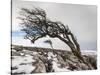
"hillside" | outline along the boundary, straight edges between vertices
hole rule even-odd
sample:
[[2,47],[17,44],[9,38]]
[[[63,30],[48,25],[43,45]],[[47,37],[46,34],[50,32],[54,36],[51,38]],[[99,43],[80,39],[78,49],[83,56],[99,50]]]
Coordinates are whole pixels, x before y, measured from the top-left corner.
[[[73,71],[88,70],[89,70],[89,68],[75,56],[73,55],[71,51],[64,50],[60,50],[47,48],[29,47],[22,46],[16,45],[12,45],[11,50],[12,48],[11,52],[12,56],[11,55],[12,63],[11,70],[13,75],[18,74],[27,74],[38,73],[53,72],[58,72]],[[97,58],[96,60],[97,55],[94,53],[91,54],[91,52],[89,53],[83,53],[83,55],[84,59],[92,65],[93,69],[97,69],[97,63],[96,65]]]

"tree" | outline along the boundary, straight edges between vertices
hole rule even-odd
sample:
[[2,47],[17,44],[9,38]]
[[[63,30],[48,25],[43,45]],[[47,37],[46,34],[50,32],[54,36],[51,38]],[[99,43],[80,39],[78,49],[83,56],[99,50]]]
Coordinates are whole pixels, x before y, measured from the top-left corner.
[[79,60],[79,61],[84,63],[90,68],[88,69],[92,69],[91,65],[83,58],[81,53],[80,46],[77,41],[77,40],[69,28],[68,25],[66,27],[62,22],[58,21],[55,21],[55,22],[48,19],[47,16],[46,12],[42,9],[40,8],[26,9],[28,8],[21,8],[20,15],[20,17],[17,17],[22,20],[22,23],[19,24],[22,26],[22,31],[24,31],[26,33],[25,38],[28,39],[33,43],[40,38],[48,36],[52,38],[57,38],[64,42],[65,44],[69,46],[72,52]]
[[50,45],[53,50],[52,41],[51,40],[47,40],[43,42],[46,43],[50,44]]

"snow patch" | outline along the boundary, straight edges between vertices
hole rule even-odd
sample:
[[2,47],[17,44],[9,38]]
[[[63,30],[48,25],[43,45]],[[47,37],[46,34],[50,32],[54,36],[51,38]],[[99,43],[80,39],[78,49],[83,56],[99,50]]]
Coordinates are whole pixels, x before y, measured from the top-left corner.
[[85,55],[97,55],[97,51],[89,50],[82,50],[82,54]]
[[16,67],[18,69],[12,70],[12,73],[19,73],[24,72],[28,74],[36,68],[36,67],[32,65],[32,61],[33,62],[37,61],[33,59],[33,56],[27,55],[25,56],[11,56],[15,59],[12,59],[12,64],[13,62],[12,66],[13,68]]
[[60,72],[71,71],[67,69],[69,67],[63,68],[59,68],[58,66],[60,65],[56,63],[58,62],[53,61],[52,64],[53,62],[53,68],[55,72]]

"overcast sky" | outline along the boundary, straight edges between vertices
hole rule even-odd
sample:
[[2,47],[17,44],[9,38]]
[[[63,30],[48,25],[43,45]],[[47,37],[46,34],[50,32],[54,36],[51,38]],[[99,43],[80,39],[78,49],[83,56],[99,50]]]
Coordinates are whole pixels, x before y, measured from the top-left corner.
[[[42,8],[43,9],[46,11],[47,15],[48,18],[54,21],[60,21],[66,25],[68,25],[70,29],[75,35],[77,38],[82,50],[86,49],[91,50],[96,50],[97,48],[97,6],[93,5],[80,5],[70,4],[54,3],[39,2],[29,1],[13,0],[11,1],[13,1],[12,6],[12,31],[15,32],[20,30],[19,24],[20,22],[16,17],[20,16],[18,15],[19,9],[24,7],[25,8],[29,8],[29,9],[33,7],[33,6]],[[53,39],[49,38],[52,40],[54,48],[63,49],[68,49],[68,47],[62,42],[58,39],[57,38]],[[49,39],[48,37],[46,38],[44,38],[37,40],[35,44],[34,45],[34,46],[47,47],[51,47],[48,45],[43,43],[43,42],[45,39]],[[19,37],[19,35],[17,36],[12,36],[13,38],[13,43],[15,43],[19,44],[19,42],[22,43],[21,41],[23,40],[23,44],[25,44],[25,39],[24,41],[23,37]],[[31,44],[27,39],[26,45],[27,44]]]

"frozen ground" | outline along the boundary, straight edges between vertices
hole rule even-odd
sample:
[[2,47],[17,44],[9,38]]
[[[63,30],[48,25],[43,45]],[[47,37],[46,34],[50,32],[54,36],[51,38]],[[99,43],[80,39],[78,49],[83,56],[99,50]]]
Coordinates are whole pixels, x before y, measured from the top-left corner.
[[[35,73],[35,71],[38,66],[36,63],[36,65],[34,64],[33,66],[33,62],[34,63],[38,60],[34,60],[36,59],[32,56],[30,55],[25,55],[21,53],[20,52],[21,56],[12,56],[12,73],[21,74],[31,74],[33,70]],[[54,55],[50,52],[49,51],[47,59],[50,60],[52,60],[51,64],[52,62],[52,68],[54,71],[55,72],[68,71],[70,71],[66,68],[68,67],[62,68],[58,67],[61,65],[59,64],[58,63],[58,59],[57,61],[56,55]],[[36,56],[37,53],[35,52],[33,52],[33,55],[35,55],[35,57],[38,57],[38,55]],[[44,71],[42,72],[47,72],[45,71]]]
[[[35,62],[37,60],[34,60],[32,56],[28,55],[29,56],[12,56],[13,60],[12,58],[12,69],[13,67],[12,73],[23,73],[28,74],[35,69],[35,66],[32,65],[32,62]],[[15,69],[14,70],[14,68],[15,68]]]
[[[83,63],[79,63],[78,59],[71,54],[72,53],[66,52],[62,53],[58,51],[58,55],[57,53],[53,53],[51,50],[50,52],[42,51],[43,50],[39,48],[40,50],[41,51],[34,50],[34,51],[26,49],[21,50],[19,47],[18,46],[17,51],[12,45],[12,73],[13,75],[18,74],[27,74],[38,73],[53,72],[60,72],[73,71],[85,69],[87,70],[87,68]],[[90,52],[85,51],[81,53],[84,55],[92,55],[92,56],[96,55],[96,52],[90,51],[92,52]],[[64,55],[65,57],[63,58],[62,56]],[[18,50],[19,48],[20,50]]]
[[97,55],[97,51],[89,50],[82,50],[82,54],[85,55]]

